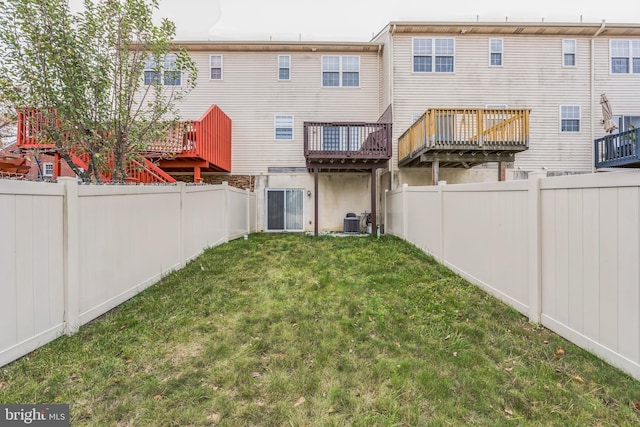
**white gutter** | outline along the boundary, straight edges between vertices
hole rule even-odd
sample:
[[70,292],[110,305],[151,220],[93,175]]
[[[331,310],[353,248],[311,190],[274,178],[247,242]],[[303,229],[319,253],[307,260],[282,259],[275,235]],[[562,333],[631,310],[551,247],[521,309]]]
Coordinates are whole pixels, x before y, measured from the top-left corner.
[[591,38],[591,57],[590,80],[590,100],[591,122],[590,130],[591,136],[590,140],[591,150],[591,156],[592,160],[591,165],[592,173],[596,172],[595,163],[595,150],[594,146],[595,134],[595,110],[594,106],[595,86],[595,38],[599,36],[605,29],[605,20],[602,20],[601,26]]
[[[396,24],[393,24],[390,31],[389,44],[389,92],[392,118],[392,122],[396,122],[393,118],[394,114],[394,81],[393,68],[394,58],[393,39],[393,35],[396,29]],[[394,159],[393,154],[390,163],[389,161],[390,183],[390,191],[394,190],[393,163]],[[393,153],[393,135],[392,137],[392,155]]]

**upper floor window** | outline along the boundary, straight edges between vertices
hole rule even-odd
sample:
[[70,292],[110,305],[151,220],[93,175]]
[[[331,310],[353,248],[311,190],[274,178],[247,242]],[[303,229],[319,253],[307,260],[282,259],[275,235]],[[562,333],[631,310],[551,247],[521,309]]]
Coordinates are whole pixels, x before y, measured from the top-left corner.
[[619,73],[623,74],[634,73],[640,73],[640,40],[610,40],[610,55],[611,73]]
[[274,137],[277,140],[293,140],[294,116],[292,115],[275,115],[274,126],[275,130]]
[[278,80],[290,80],[290,69],[291,55],[278,55]]
[[322,87],[359,87],[360,61],[360,56],[322,56]]
[[428,72],[454,72],[454,62],[455,48],[454,39],[436,38],[413,38],[413,72],[421,73]]
[[167,54],[164,58],[163,64],[161,67],[157,65],[156,61],[152,59],[145,60],[144,77],[144,84],[148,85],[156,83],[173,86],[177,86],[181,85],[181,73],[177,68],[177,56],[174,54]]
[[580,132],[580,106],[570,105],[561,105],[560,108],[560,118],[561,132]]
[[563,39],[562,42],[563,66],[566,67],[576,67],[576,39]]
[[489,39],[490,57],[490,66],[503,66],[503,39]]
[[223,55],[210,55],[210,80],[223,80]]

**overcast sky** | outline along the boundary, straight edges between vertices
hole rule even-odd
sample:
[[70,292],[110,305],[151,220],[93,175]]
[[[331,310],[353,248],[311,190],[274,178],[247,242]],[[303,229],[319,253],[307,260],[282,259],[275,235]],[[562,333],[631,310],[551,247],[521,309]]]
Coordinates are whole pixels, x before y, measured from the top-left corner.
[[[196,39],[287,40],[368,41],[390,21],[462,21],[503,22],[507,19],[512,22],[539,22],[544,18],[545,22],[581,22],[600,23],[603,19],[611,23],[640,23],[640,0],[535,0],[531,1],[505,0],[308,0],[160,0],[160,15],[169,18],[177,24],[179,40]],[[83,0],[71,0],[72,7],[81,4]]]
[[367,41],[390,21],[400,20],[427,21],[505,21],[540,21],[544,18],[548,22],[580,22],[581,15],[584,22],[595,22],[640,23],[640,0],[537,0],[531,1],[503,0],[321,0],[160,0],[160,13],[177,23],[180,38],[225,38],[291,40],[324,40]]

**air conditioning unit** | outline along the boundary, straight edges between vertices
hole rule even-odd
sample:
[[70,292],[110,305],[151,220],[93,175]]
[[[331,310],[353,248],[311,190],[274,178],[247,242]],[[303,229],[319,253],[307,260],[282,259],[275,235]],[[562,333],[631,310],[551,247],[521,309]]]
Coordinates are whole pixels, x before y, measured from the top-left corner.
[[359,233],[360,221],[360,217],[348,217],[344,218],[343,228],[343,232],[346,233]]

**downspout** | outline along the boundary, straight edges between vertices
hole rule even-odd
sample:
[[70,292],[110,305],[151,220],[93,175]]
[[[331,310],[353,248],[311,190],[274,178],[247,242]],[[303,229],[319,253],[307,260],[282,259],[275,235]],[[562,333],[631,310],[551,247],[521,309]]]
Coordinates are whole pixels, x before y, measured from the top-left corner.
[[[392,123],[394,122],[393,118],[394,112],[394,83],[393,66],[394,60],[393,37],[394,33],[396,29],[396,24],[393,24],[390,31],[389,44],[389,99],[391,107]],[[393,133],[392,136],[392,157],[389,162],[390,182],[389,190],[392,191],[394,190],[393,163],[394,162],[393,149]]]
[[603,19],[600,27],[591,39],[591,56],[590,79],[590,101],[591,121],[590,130],[591,136],[590,140],[591,148],[591,154],[592,160],[591,165],[592,173],[595,173],[595,151],[593,146],[595,138],[595,111],[594,107],[595,85],[595,38],[599,36],[605,29],[605,20]]

